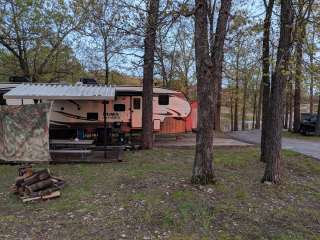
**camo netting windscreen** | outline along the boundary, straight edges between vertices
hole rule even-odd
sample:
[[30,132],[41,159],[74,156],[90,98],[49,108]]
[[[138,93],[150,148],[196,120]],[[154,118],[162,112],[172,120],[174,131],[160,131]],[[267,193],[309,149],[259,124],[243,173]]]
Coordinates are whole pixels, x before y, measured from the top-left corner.
[[24,162],[33,161],[37,162],[40,161],[50,161],[49,146],[49,128],[48,113],[50,106],[49,104],[33,104],[31,105],[9,106],[0,106],[0,160],[7,161],[20,161]]

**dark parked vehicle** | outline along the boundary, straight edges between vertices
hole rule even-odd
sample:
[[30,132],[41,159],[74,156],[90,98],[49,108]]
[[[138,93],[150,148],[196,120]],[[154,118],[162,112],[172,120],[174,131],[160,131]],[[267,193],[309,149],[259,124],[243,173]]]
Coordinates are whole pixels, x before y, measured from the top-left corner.
[[309,116],[304,118],[303,119],[300,125],[300,133],[304,134],[305,135],[311,135],[315,133],[316,124],[317,120],[317,114],[309,114]]
[[17,83],[30,82],[30,79],[28,77],[24,76],[10,76],[9,78],[9,82],[12,83]]
[[97,83],[95,79],[89,78],[80,78],[80,82],[82,82],[84,84],[89,84],[96,85]]

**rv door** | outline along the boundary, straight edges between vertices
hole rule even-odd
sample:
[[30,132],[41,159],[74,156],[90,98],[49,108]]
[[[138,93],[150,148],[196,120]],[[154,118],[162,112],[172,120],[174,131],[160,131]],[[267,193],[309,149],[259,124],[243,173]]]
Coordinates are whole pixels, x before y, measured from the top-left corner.
[[131,124],[132,128],[141,128],[142,126],[142,98],[137,96],[138,97],[132,97],[131,108]]

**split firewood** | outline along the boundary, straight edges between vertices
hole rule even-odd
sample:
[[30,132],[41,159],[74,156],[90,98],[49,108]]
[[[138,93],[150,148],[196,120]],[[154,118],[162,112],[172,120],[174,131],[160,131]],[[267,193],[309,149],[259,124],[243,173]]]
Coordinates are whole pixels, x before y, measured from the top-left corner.
[[60,188],[55,186],[50,188],[49,188],[39,191],[35,192],[31,192],[30,195],[31,197],[44,196],[60,190]]
[[37,196],[39,197],[35,197],[23,198],[22,201],[24,203],[32,201],[39,200],[41,199],[41,196]]
[[50,199],[60,197],[61,194],[60,191],[55,191],[57,192],[54,192],[50,194],[44,196],[41,198],[45,200]]
[[18,174],[19,176],[23,176],[23,175],[27,174],[31,175],[32,173],[32,165],[25,165],[18,168]]
[[31,176],[27,178],[25,178],[23,182],[21,184],[22,187],[25,187],[32,184],[36,183],[36,182],[44,180],[49,178],[50,176],[50,174],[48,170],[46,168],[45,170],[41,170],[37,172],[36,172]]
[[18,169],[18,175],[19,175],[16,179],[15,184],[11,187],[11,191],[16,194],[20,195],[20,197],[23,202],[27,202],[40,200],[44,200],[59,197],[60,195],[60,189],[64,188],[65,181],[59,177],[51,176],[49,169],[45,169],[36,171],[32,171],[32,166],[28,165],[24,165]]
[[32,197],[22,198],[22,202],[25,203],[27,202],[40,200],[43,199],[41,200],[46,200],[54,198],[60,197],[61,194],[60,191],[56,191],[54,192],[53,192],[47,195],[43,196]]
[[50,179],[45,179],[47,180],[40,181],[35,183],[31,185],[29,185],[25,187],[26,189],[29,193],[44,189],[52,186],[53,184],[52,180]]

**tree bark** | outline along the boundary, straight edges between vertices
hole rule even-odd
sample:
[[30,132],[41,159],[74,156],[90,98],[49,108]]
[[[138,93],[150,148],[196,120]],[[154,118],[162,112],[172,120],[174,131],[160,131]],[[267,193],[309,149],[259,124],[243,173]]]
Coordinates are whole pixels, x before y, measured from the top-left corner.
[[289,104],[289,118],[288,127],[288,131],[292,131],[292,129],[293,121],[292,123],[293,117],[293,93],[292,95],[293,88],[292,84],[292,80],[291,77],[289,81],[288,80],[289,87],[288,85],[289,97],[288,96]]
[[296,24],[295,41],[296,39],[296,69],[295,78],[294,113],[294,119],[293,128],[294,132],[299,132],[300,128],[300,115],[301,93],[301,83],[303,79],[302,67],[303,63],[303,45],[305,40],[306,28],[307,20],[309,19],[313,2],[313,0],[308,2],[308,6],[305,13],[303,10],[304,6],[307,2],[302,0],[298,0],[298,5],[299,9]]
[[198,107],[198,129],[196,139],[196,146],[195,159],[193,167],[193,171],[191,181],[194,184],[203,184],[214,183],[213,158],[213,144],[214,110],[213,106],[215,102],[214,93],[215,84],[221,72],[222,63],[220,63],[222,54],[226,30],[226,27],[231,5],[231,0],[222,0],[217,23],[215,41],[213,49],[214,61],[210,57],[209,53],[208,34],[208,22],[207,18],[208,14],[207,0],[196,0],[195,23],[195,47],[196,65],[197,85]]
[[150,0],[146,25],[146,30],[144,44],[144,56],[143,79],[143,104],[142,119],[143,123],[142,132],[143,146],[145,149],[149,149],[153,147],[153,82],[154,62],[155,48],[156,38],[156,34],[158,22],[159,8],[159,0]]
[[[254,89],[253,90],[254,94],[253,95],[253,109],[252,124],[252,129],[254,129],[256,125],[255,122],[256,124],[257,110],[257,89]],[[257,84],[256,83],[256,88],[257,88]]]
[[109,84],[109,65],[108,54],[108,50],[107,37],[105,37],[104,40],[104,55],[105,71],[105,84]]
[[302,47],[303,42],[302,37],[298,37],[298,41],[296,47],[296,70],[295,75],[294,94],[294,114],[293,131],[295,132],[299,132],[300,128],[300,109],[301,91],[302,71],[302,65],[303,49],[303,45]]
[[256,122],[255,129],[260,129],[261,125],[261,118],[262,102],[262,97],[263,91],[262,82],[260,83],[259,96],[258,100],[257,113]]
[[239,96],[239,80],[240,82],[239,75],[239,61],[240,55],[239,57],[239,52],[237,52],[236,59],[236,78],[235,97],[234,115],[234,125],[233,129],[234,131],[238,131],[238,114]]
[[288,129],[289,112],[290,104],[290,93],[288,88],[286,92],[285,108],[285,112],[284,125],[284,129]]
[[262,64],[262,81],[261,85],[262,89],[262,115],[261,138],[261,151],[260,160],[265,163],[265,155],[268,150],[268,147],[266,142],[267,136],[269,129],[268,125],[269,121],[268,117],[269,115],[268,111],[268,107],[270,99],[270,48],[269,44],[270,40],[270,29],[272,13],[274,2],[274,0],[269,0],[269,3],[266,9],[266,13],[264,23],[263,43]]
[[[214,87],[214,103],[213,107],[214,113],[214,129],[221,132],[221,124],[220,120],[221,112],[222,90],[222,73],[224,54],[224,49],[223,51],[226,36],[227,32],[227,24],[229,16],[232,0],[222,0],[217,21],[216,30],[214,41],[212,44],[211,53],[211,60],[215,67],[216,68],[212,68],[212,83]],[[215,7],[217,1],[214,1],[213,8]],[[214,9],[211,10],[214,11]]]
[[281,183],[281,144],[283,120],[283,101],[285,85],[287,80],[286,72],[288,70],[292,32],[293,20],[293,12],[291,0],[281,0],[280,33],[275,71],[272,75],[272,79],[270,96],[269,107],[269,120],[270,122],[268,132],[268,138],[265,140],[269,150],[265,153],[266,166],[264,175],[261,182],[271,182],[277,184]]
[[320,93],[318,97],[319,98],[318,102],[317,117],[316,127],[315,131],[316,130],[315,132],[316,136],[320,136]]
[[312,38],[311,47],[311,49],[309,49],[310,67],[311,68],[310,75],[310,86],[309,90],[310,94],[309,103],[309,110],[311,114],[313,113],[314,103],[313,105],[314,97],[314,54],[315,36],[315,31],[316,31],[313,26]]
[[243,97],[242,115],[242,131],[246,130],[245,129],[246,112],[246,106],[247,90],[247,81],[245,78],[244,82]]
[[230,123],[231,127],[230,126],[231,131],[235,130],[233,128],[233,122],[234,124],[233,115],[234,117],[233,113],[234,115],[233,110],[233,93],[231,92],[230,107],[230,119],[231,125]]

